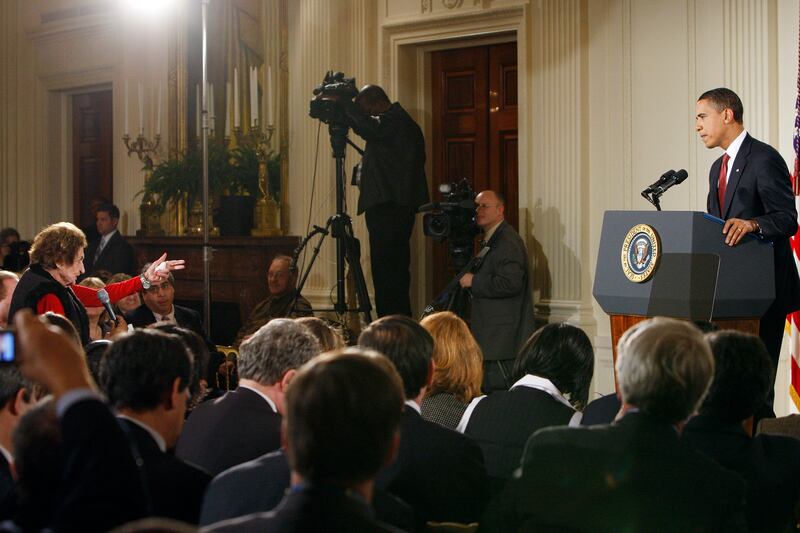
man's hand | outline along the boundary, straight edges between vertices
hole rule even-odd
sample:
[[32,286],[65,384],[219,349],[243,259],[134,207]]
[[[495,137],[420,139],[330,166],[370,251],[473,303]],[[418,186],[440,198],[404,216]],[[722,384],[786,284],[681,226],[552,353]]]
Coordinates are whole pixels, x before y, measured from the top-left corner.
[[731,246],[737,245],[741,240],[745,234],[756,232],[758,231],[758,224],[754,221],[735,218],[731,218],[726,221],[723,230],[723,234],[726,235],[725,243]]
[[57,398],[71,390],[83,388],[94,389],[94,384],[89,373],[84,356],[78,347],[59,330],[53,326],[46,325],[28,310],[17,312],[14,319],[20,345],[19,362],[20,370],[25,377],[46,387]]
[[461,287],[468,288],[472,286],[472,282],[474,275],[471,273],[467,273],[463,275],[459,281],[459,283]]
[[106,339],[113,339],[121,335],[128,333],[128,324],[121,315],[116,316],[116,321],[111,329],[106,336]]

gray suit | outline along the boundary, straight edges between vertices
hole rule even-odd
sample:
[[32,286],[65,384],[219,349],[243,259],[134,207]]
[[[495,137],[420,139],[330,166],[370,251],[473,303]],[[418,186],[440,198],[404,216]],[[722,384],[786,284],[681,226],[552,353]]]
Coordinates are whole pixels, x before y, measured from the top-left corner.
[[530,292],[528,258],[526,249],[522,239],[512,226],[503,220],[486,245],[491,248],[472,280],[472,299],[471,328],[476,339],[482,350],[485,361],[514,360],[519,349],[533,331],[534,325],[533,306]]

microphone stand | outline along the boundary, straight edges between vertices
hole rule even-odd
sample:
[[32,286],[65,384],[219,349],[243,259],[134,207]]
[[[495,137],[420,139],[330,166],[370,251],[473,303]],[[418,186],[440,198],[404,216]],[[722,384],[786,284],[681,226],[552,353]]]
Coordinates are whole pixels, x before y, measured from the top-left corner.
[[660,201],[661,193],[653,192],[649,194],[647,189],[642,191],[641,195],[646,199],[653,205],[656,207],[657,211],[661,211]]

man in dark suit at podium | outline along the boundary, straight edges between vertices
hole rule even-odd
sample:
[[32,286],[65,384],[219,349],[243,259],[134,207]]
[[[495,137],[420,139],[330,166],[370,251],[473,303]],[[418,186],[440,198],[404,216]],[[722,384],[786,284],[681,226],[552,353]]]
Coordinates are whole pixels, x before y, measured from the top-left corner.
[[735,247],[748,232],[755,234],[774,244],[775,301],[761,318],[759,335],[766,346],[773,364],[772,385],[765,406],[755,414],[757,418],[773,417],[774,382],[783,336],[786,315],[800,308],[800,282],[791,249],[789,239],[798,229],[796,209],[788,169],[784,160],[774,148],[751,137],[743,127],[743,106],[739,97],[731,89],[719,88],[702,93],[696,104],[696,129],[707,149],[721,147],[725,152],[710,168],[707,212],[726,220],[723,231],[726,244]]

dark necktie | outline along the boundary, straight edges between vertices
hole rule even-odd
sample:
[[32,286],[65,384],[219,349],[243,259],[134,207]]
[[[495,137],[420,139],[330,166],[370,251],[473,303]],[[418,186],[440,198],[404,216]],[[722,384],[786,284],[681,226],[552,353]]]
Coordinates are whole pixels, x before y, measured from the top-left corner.
[[726,191],[727,180],[728,162],[730,158],[726,152],[723,157],[718,180],[718,197],[720,216],[724,216],[725,195]]
[[98,245],[98,247],[95,253],[94,258],[94,263],[96,264],[101,254],[104,247],[104,243],[101,237],[101,240]]

